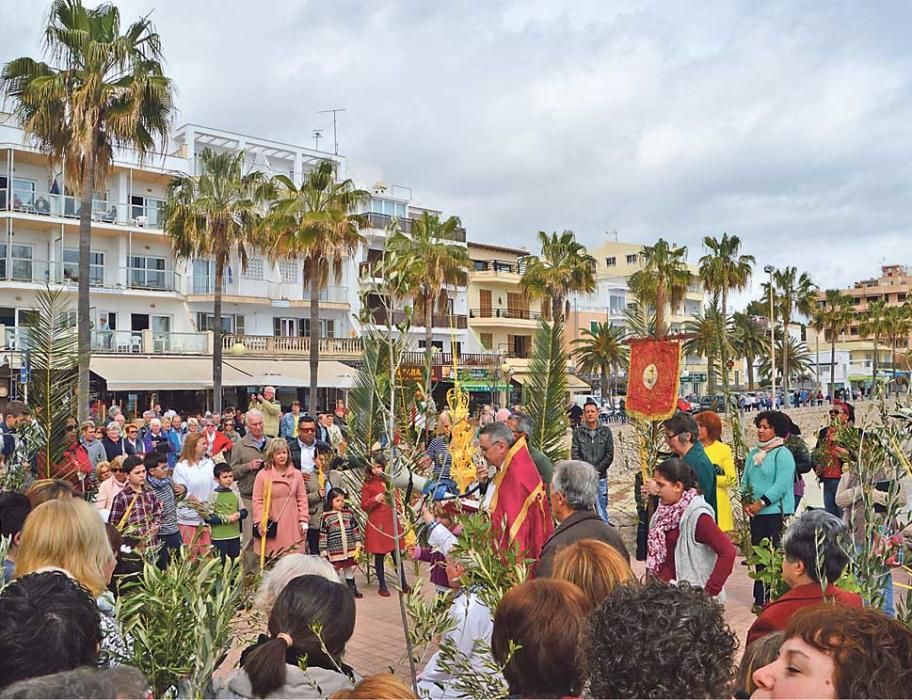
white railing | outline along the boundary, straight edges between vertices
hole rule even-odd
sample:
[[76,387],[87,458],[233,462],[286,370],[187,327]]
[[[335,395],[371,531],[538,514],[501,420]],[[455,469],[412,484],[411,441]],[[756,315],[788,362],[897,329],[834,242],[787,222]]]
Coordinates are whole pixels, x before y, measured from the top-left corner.
[[[305,336],[274,336],[252,335],[223,335],[222,340],[223,350],[232,350],[237,346],[242,346],[242,353],[257,354],[310,354],[310,338]],[[319,341],[319,353],[330,355],[359,356],[363,353],[362,338],[333,338],[321,337]]]

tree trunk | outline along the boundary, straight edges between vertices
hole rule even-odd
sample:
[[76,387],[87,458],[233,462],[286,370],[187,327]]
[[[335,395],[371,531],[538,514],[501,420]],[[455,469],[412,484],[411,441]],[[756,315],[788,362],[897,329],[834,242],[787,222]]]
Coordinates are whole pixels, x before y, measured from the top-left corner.
[[86,156],[81,186],[80,197],[79,249],[78,254],[78,296],[77,300],[78,342],[77,416],[80,423],[89,418],[91,342],[90,297],[90,282],[89,277],[91,241],[91,222],[96,160],[96,155],[93,149]]
[[754,364],[753,366],[754,358],[751,356],[745,357],[747,368],[747,374],[749,391],[753,391],[755,382],[754,381]]
[[556,323],[563,315],[563,299],[558,295],[552,295],[552,323]]
[[784,398],[787,407],[788,405],[789,380],[788,369],[788,330],[790,318],[786,315],[783,316],[782,359],[782,386]]
[[607,364],[602,364],[601,369],[601,380],[600,385],[601,399],[603,403],[608,396],[608,368]]
[[310,343],[309,354],[310,377],[309,384],[308,409],[310,416],[317,416],[317,401],[318,379],[320,326],[319,317],[319,304],[320,282],[318,270],[312,270],[310,281],[310,320],[309,339]]
[[873,338],[874,351],[873,362],[873,372],[872,389],[877,386],[877,382],[879,363],[879,357],[878,359],[879,352],[878,347],[879,343],[879,339],[876,333]]
[[655,327],[655,334],[657,339],[664,337],[667,333],[665,318],[665,311],[667,295],[665,284],[661,282],[657,285],[655,307],[656,320]]
[[723,287],[722,292],[722,303],[721,316],[722,326],[720,330],[721,335],[720,342],[720,359],[722,383],[722,388],[725,405],[728,406],[730,393],[729,382],[728,353],[728,343],[726,334],[727,330],[727,289]]
[[707,376],[708,386],[707,390],[709,395],[713,396],[717,395],[717,387],[715,367],[716,366],[714,354],[707,357]]
[[433,336],[433,320],[434,300],[430,291],[425,294],[424,304],[425,324],[425,385],[426,397],[430,398],[432,389],[431,383],[433,360],[433,348],[432,344]]
[[831,328],[831,356],[830,387],[830,397],[831,403],[835,398],[835,326]]
[[[215,259],[215,280],[213,313],[214,321],[213,369],[212,373],[213,383],[213,412],[221,413],[222,401],[222,356],[223,352],[222,341],[222,292],[225,269],[227,265],[227,256],[223,253],[218,253]],[[223,232],[213,232],[213,235],[223,235]]]

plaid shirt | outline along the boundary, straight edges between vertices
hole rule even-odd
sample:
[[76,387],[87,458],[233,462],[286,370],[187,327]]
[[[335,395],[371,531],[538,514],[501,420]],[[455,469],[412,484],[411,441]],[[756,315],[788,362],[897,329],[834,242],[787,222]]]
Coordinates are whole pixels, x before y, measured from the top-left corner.
[[148,539],[157,533],[161,524],[162,505],[151,488],[145,488],[137,494],[128,483],[119,494],[115,496],[109,514],[108,522],[127,534],[131,537]]

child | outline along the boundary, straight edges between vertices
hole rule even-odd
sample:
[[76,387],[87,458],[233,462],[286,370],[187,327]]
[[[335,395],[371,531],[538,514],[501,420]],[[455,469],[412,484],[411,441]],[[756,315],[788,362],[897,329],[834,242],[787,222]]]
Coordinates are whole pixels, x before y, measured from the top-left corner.
[[176,506],[177,496],[185,491],[185,487],[174,484],[169,475],[167,454],[157,449],[145,454],[144,461],[147,472],[147,480],[151,488],[162,505],[161,524],[158,533],[158,540],[160,547],[158,564],[161,569],[167,568],[172,555],[180,551],[182,543],[177,521]]
[[248,516],[248,511],[243,506],[240,494],[234,483],[234,477],[230,465],[221,461],[213,467],[214,476],[218,484],[209,496],[209,504],[212,509],[212,515],[206,519],[211,528],[212,545],[219,551],[220,558],[224,561],[226,557],[236,559],[240,554],[241,521]]
[[15,566],[15,558],[21,536],[21,531],[26,518],[31,510],[30,501],[26,495],[15,492],[0,493],[0,535],[10,539],[8,549],[2,564],[3,581],[8,584],[13,578]]
[[143,458],[137,455],[130,455],[124,460],[122,469],[126,475],[126,482],[123,488],[114,498],[108,517],[108,522],[116,527],[121,532],[136,540],[138,546],[154,545],[157,541],[157,536],[161,523],[162,506],[152,489],[146,487],[146,470]]
[[[392,553],[397,546],[402,548],[404,530],[398,516],[394,516],[394,510],[387,500],[386,483],[383,474],[386,462],[385,456],[381,451],[373,452],[362,488],[361,497],[361,507],[369,517],[365,529],[365,550],[374,556],[374,563],[379,585],[379,595],[388,598],[390,594],[387,588],[384,567],[384,559],[386,555]],[[404,566],[401,572],[401,583],[403,592],[407,593],[411,590],[406,583]],[[398,540],[394,536],[394,517],[396,517],[396,531],[399,535]]]
[[[429,545],[427,546],[415,546],[410,548],[410,556],[414,560],[430,563],[430,580],[439,595],[446,595],[451,589],[446,567],[446,557],[444,553]],[[455,535],[458,535],[458,528],[452,515],[442,503],[436,503],[433,509],[437,522]]]
[[342,489],[332,487],[327,494],[320,526],[319,545],[320,555],[331,563],[337,571],[341,570],[349,588],[356,599],[364,598],[357,588],[354,577],[355,559],[360,551],[362,544],[361,530],[352,512],[345,504],[346,494]]

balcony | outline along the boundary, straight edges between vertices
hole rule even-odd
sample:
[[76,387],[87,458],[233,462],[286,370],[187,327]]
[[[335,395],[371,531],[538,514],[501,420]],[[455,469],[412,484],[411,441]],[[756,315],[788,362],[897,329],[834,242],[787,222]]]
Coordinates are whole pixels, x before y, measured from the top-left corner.
[[[389,215],[370,212],[358,214],[362,219],[366,228],[379,229],[386,229],[395,218],[401,231],[407,234],[411,232],[414,220],[402,217],[393,217]],[[455,236],[453,240],[457,242],[465,243],[466,239],[466,231],[462,226],[455,229]]]
[[542,319],[541,312],[524,309],[502,309],[480,308],[470,309],[469,316],[472,319],[505,319],[538,321]]
[[[224,352],[232,352],[236,345],[243,345],[243,351],[237,354],[252,355],[263,355],[273,357],[277,355],[302,355],[309,356],[310,350],[310,337],[304,336],[223,335],[222,344]],[[350,359],[359,359],[363,354],[362,338],[338,338],[320,337],[318,341],[319,355]]]
[[[224,280],[222,296],[252,297],[262,300],[274,299],[292,301],[310,301],[310,286],[302,283],[278,282],[260,279],[254,279],[243,276]],[[188,279],[187,295],[214,295],[214,278],[195,275]],[[349,289],[344,286],[329,286],[321,290],[319,297],[320,302],[349,304]]]
[[[456,356],[457,367],[499,367],[503,357],[501,353],[461,353]],[[405,352],[402,356],[402,366],[424,366],[425,360],[425,352],[421,351]],[[453,367],[453,354],[434,351],[432,365]]]
[[[78,221],[81,209],[80,198],[47,192],[13,188],[12,190],[0,189],[0,210],[6,210],[25,214]],[[95,199],[92,206],[92,221],[100,223],[161,230],[163,226],[161,204],[143,205],[113,202]]]
[[503,261],[495,260],[491,261],[477,260],[473,261],[473,269],[474,273],[492,273],[495,275],[499,275],[511,274],[520,275],[524,274],[527,267],[527,258],[521,258],[516,261]]
[[[98,353],[129,354],[191,354],[204,355],[210,352],[210,333],[206,332],[175,333],[158,331],[147,330],[91,330],[91,350]],[[3,349],[21,351],[29,349],[29,329],[25,327],[0,326],[0,335],[3,339],[4,345]]]
[[[171,270],[164,270],[129,267],[109,267],[102,265],[90,265],[89,278],[90,287],[105,290],[140,290],[146,292],[175,292],[181,289],[180,275]],[[50,284],[76,287],[78,283],[78,265],[75,263],[27,258],[9,257],[0,259],[0,281],[45,285]]]
[[[381,307],[370,310],[374,325],[386,326],[389,317],[392,325],[397,325],[405,321],[407,317],[405,313],[401,311],[393,311],[389,314],[386,309]],[[432,327],[437,328],[448,328],[452,325],[458,329],[463,329],[467,328],[467,316],[463,315],[446,315],[434,314],[432,317]],[[424,319],[413,315],[412,322],[412,328],[423,328]]]

